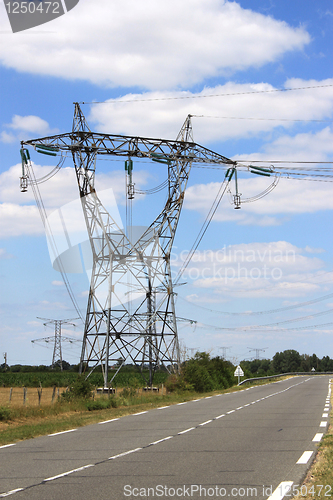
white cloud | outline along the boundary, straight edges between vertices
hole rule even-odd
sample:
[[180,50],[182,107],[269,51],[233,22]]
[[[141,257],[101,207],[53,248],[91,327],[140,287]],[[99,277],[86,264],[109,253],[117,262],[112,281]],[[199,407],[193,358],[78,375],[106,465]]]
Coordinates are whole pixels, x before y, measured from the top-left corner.
[[40,134],[49,133],[50,129],[48,122],[39,117],[34,115],[22,116],[18,115],[14,115],[10,124],[6,126],[15,130],[19,130],[32,133],[36,133]]
[[56,281],[52,281],[52,285],[55,286],[64,286],[64,282],[63,281],[59,281],[55,280]]
[[[0,233],[3,238],[24,235],[38,235],[44,232],[42,221],[37,207],[31,186],[28,186],[27,192],[21,194],[19,186],[19,179],[22,174],[22,165],[17,164],[0,174]],[[43,182],[38,185],[39,189],[47,215],[63,205],[79,198],[75,172],[73,167],[62,167],[56,175],[50,178],[47,182]],[[95,184],[97,192],[111,188],[118,203],[122,204],[124,200],[124,170],[119,171],[116,163],[116,168],[107,173],[96,173]],[[32,164],[36,179],[43,179],[54,169],[54,165],[44,166]],[[149,176],[144,170],[137,170],[135,177],[137,188],[144,186]],[[32,158],[36,157],[37,153],[32,152]],[[59,159],[54,159],[56,164]]]
[[[58,129],[54,128],[55,129],[50,128],[48,122],[41,118],[37,116],[33,115],[22,116],[18,115],[13,115],[11,123],[2,125],[10,131],[4,130],[0,135],[0,141],[4,143],[10,143],[24,139],[25,140],[33,135],[39,135],[45,136],[54,134],[58,133]],[[13,134],[10,130],[13,130],[17,133]]]
[[[200,289],[200,301],[204,290],[212,290],[209,300],[214,302],[219,298],[244,297],[250,298],[261,297],[292,297],[305,296],[310,293],[319,292],[322,287],[320,282],[316,284],[316,279],[320,274],[320,270],[324,268],[324,263],[321,259],[304,255],[304,250],[286,241],[243,244],[225,246],[219,250],[196,251],[183,277],[190,280],[194,289]],[[178,260],[174,260],[173,265],[178,268],[182,263],[181,255]],[[195,294],[192,294],[192,301],[195,300]]]
[[[303,27],[291,27],[286,23],[241,7],[238,3],[225,0],[158,0],[144,0],[140,2],[133,0],[123,0],[120,7],[118,3],[107,0],[81,0],[78,6],[66,15],[58,18],[47,25],[45,33],[41,33],[40,27],[15,34],[10,43],[0,47],[0,59],[5,66],[29,73],[55,76],[75,80],[79,79],[106,86],[139,86],[149,89],[182,87],[200,83],[203,79],[263,65],[277,60],[287,52],[303,49],[310,41],[310,36]],[[2,5],[0,30],[8,30],[8,22]],[[35,31],[39,31],[38,36],[31,36]]]
[[11,133],[5,132],[7,131],[2,131],[0,135],[0,141],[7,144],[12,143],[17,141],[17,137]]
[[44,231],[42,223],[36,206],[21,206],[10,203],[0,203],[0,233],[3,238],[13,237],[22,235],[39,234],[43,234]]
[[[240,84],[230,81],[224,85],[219,85],[212,88],[206,87],[201,91],[196,93],[189,91],[159,91],[125,95],[117,99],[111,99],[105,104],[92,105],[88,121],[95,123],[95,129],[107,133],[137,135],[151,137],[176,138],[180,128],[188,114],[195,115],[192,119],[194,141],[203,144],[235,138],[247,138],[270,132],[278,127],[292,130],[296,123],[291,120],[324,120],[332,117],[333,109],[333,87],[322,87],[325,85],[333,85],[333,78],[321,81],[292,79],[285,82],[285,88],[320,87],[306,90],[298,90],[286,92],[275,92],[276,88],[267,83],[253,84]],[[261,91],[269,91],[266,93],[257,93]]]
[[[243,203],[240,210],[235,210],[230,203],[229,195],[225,194],[214,217],[214,221],[233,221],[243,224],[252,224],[264,226],[281,224],[285,217],[297,214],[317,212],[321,210],[333,210],[332,188],[330,183],[326,183],[281,179],[276,188],[265,197],[252,203]],[[194,210],[206,216],[220,187],[220,183],[215,182],[207,184],[199,184],[189,187],[186,192],[184,205],[184,209]],[[252,178],[238,178],[239,189],[242,194],[241,200],[245,200],[263,192],[272,182],[271,178],[267,179],[262,177],[252,176]],[[235,187],[231,183],[230,188],[234,195]]]

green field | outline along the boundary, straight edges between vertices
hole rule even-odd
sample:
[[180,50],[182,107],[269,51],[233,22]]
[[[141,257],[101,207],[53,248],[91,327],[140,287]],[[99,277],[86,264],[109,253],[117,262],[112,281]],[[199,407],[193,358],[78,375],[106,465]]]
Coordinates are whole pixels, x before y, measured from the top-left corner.
[[[55,385],[61,387],[66,387],[72,385],[78,377],[78,373],[69,371],[47,371],[43,372],[37,371],[33,372],[4,372],[0,373],[0,386],[5,387],[40,387],[51,387]],[[114,387],[129,387],[133,386],[142,387],[146,385],[144,380],[140,373],[133,371],[120,371],[116,376],[113,382]],[[93,372],[88,380],[95,386],[103,386],[103,378],[102,373]],[[160,385],[165,382],[168,372],[157,372],[154,377],[154,385]],[[147,380],[149,375],[147,370],[144,374]],[[114,372],[111,371],[109,377],[112,378]]]

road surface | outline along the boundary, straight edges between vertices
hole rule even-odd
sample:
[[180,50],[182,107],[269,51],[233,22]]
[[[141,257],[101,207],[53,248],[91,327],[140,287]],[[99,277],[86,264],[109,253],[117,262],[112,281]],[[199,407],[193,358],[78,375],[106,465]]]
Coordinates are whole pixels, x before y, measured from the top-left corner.
[[[240,499],[248,498],[277,500],[288,497],[288,489],[300,484],[315,455],[317,446],[328,426],[330,393],[330,376],[299,376],[297,377],[244,390],[164,407],[68,431],[0,447],[0,498],[13,495],[13,500],[52,500],[67,499],[117,500],[129,498],[231,498]],[[325,485],[325,493],[333,494],[329,486]]]

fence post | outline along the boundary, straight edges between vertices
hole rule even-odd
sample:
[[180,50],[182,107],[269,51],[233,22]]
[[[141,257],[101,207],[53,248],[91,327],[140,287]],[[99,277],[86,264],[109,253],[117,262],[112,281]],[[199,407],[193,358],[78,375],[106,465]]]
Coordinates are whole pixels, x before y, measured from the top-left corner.
[[23,389],[23,405],[24,405],[26,404],[26,400],[27,390],[25,386]]
[[56,390],[56,385],[54,385],[53,388],[52,399],[52,403],[54,401]]
[[11,386],[9,396],[9,403],[11,403],[12,395],[13,388]]
[[39,406],[41,405],[42,391],[42,386],[40,382],[40,388],[37,388],[38,398],[38,402]]

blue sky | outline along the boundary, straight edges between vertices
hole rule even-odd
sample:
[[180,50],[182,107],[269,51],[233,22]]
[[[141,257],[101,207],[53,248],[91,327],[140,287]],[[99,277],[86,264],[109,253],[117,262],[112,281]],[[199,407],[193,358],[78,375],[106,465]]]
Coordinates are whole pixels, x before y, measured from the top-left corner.
[[[218,0],[152,0],[115,2],[108,0],[81,0],[73,10],[48,24],[15,34],[11,33],[4,6],[0,4],[0,77],[1,81],[0,178],[0,276],[1,280],[0,325],[0,355],[6,351],[9,364],[50,364],[53,355],[50,347],[33,345],[30,340],[52,335],[37,318],[67,319],[77,317],[60,275],[52,268],[43,227],[31,190],[22,194],[19,189],[20,162],[19,140],[71,131],[74,101],[90,103],[111,100],[108,104],[83,104],[82,108],[93,131],[175,139],[187,115],[191,113],[195,141],[228,157],[246,162],[260,160],[268,166],[279,160],[290,168],[290,161],[332,162],[333,78],[333,9],[330,1],[241,0],[237,2]],[[235,362],[254,355],[248,348],[266,349],[261,356],[272,357],[278,350],[295,349],[302,353],[333,356],[332,325],[333,294],[332,223],[332,183],[306,180],[281,179],[272,192],[256,202],[242,204],[241,210],[235,210],[226,195],[182,280],[187,284],[177,287],[177,314],[197,323],[179,323],[179,336],[184,346],[221,354],[220,347],[228,347],[228,357]],[[175,271],[179,268],[182,253],[191,248],[224,175],[222,170],[193,168],[176,237],[173,258]],[[71,161],[67,159],[63,169],[51,180],[40,186],[44,202],[49,213],[77,197]],[[97,186],[113,189],[123,221],[125,212],[123,164],[118,162],[100,161],[97,172]],[[148,225],[166,200],[163,193],[156,196],[136,196],[133,206],[133,224]],[[150,188],[165,180],[164,167],[136,162],[134,166],[134,181],[139,189]],[[273,181],[264,177],[240,175],[239,185],[244,200],[264,191]],[[70,274],[69,279],[83,315],[86,307],[88,281],[85,274]],[[45,175],[56,164],[53,160],[33,152],[32,157],[37,175]],[[63,357],[73,364],[79,360],[79,344],[64,345]],[[75,328],[63,329],[67,336],[82,338],[82,323]],[[313,88],[283,92],[258,92],[301,87]],[[318,162],[318,168],[331,167]]]

